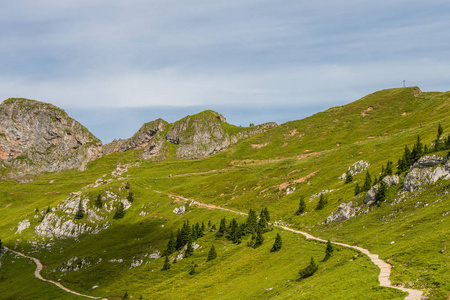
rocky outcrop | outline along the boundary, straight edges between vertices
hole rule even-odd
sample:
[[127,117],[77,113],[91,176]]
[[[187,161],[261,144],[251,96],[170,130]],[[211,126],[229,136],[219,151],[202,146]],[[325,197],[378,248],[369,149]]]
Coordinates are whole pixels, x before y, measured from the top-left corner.
[[176,145],[176,149],[175,154],[177,158],[203,158],[226,148],[242,139],[250,137],[261,133],[278,125],[275,123],[268,123],[256,126],[245,128],[238,127],[228,124],[223,116],[213,111],[208,110],[198,114],[186,117],[172,124],[170,124],[161,119],[144,124],[139,131],[130,138],[125,140],[116,140],[111,143],[104,146],[104,153],[109,154],[115,152],[122,152],[134,149],[144,149],[143,159],[164,160],[167,156],[171,147],[170,144]]
[[[348,168],[348,172],[350,172],[352,176],[354,176],[361,173],[367,169],[370,165],[369,163],[363,160],[361,160],[356,162]],[[347,176],[347,172],[345,173],[343,173],[338,179],[345,180]]]
[[[144,124],[131,138],[123,140],[121,139],[113,141],[103,146],[103,153],[106,155],[116,152],[124,152],[133,149],[138,149],[145,148],[147,153],[156,150],[152,148],[157,147],[160,143],[154,142],[159,139],[156,137],[160,133],[165,130],[168,123],[161,119],[157,119],[157,120]],[[164,140],[160,139],[161,142]]]
[[6,178],[20,179],[29,175],[46,171],[51,172],[76,168],[83,171],[89,162],[101,156],[102,148],[102,143],[84,127],[66,114],[63,110],[50,104],[26,99],[14,99],[5,100],[0,106],[0,161],[7,170]]
[[381,180],[389,187],[395,186],[399,184],[399,179],[398,175],[390,175],[386,176]]
[[352,202],[348,202],[346,203],[342,203],[335,211],[331,213],[331,215],[327,217],[326,222],[326,223],[343,221],[353,217],[357,214],[356,213],[361,209],[358,207],[353,207],[354,203]]
[[426,156],[421,158],[411,167],[411,171],[406,175],[403,184],[403,190],[411,192],[422,186],[436,183],[439,179],[443,179],[450,180],[450,161],[444,157],[439,157],[434,155],[432,156]]
[[374,203],[376,199],[376,195],[378,188],[378,184],[373,186],[372,186],[368,192],[367,193],[364,199],[364,203],[369,205]]

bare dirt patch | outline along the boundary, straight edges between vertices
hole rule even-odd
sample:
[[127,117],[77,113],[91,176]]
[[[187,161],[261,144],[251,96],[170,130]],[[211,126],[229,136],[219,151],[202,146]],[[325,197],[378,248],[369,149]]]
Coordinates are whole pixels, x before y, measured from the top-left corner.
[[408,115],[407,114],[406,110],[405,112],[402,113],[402,116]]
[[268,145],[268,143],[263,143],[265,144],[251,144],[250,146],[254,149],[259,149]]
[[370,114],[366,113],[373,110],[373,107],[369,106],[371,107],[369,107],[362,112],[361,115],[363,117],[367,116],[368,115]]

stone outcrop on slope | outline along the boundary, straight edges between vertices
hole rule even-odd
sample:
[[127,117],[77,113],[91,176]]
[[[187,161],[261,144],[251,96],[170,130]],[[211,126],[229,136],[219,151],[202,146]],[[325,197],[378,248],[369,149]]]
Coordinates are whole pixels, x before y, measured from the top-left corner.
[[102,143],[84,127],[75,120],[69,117],[66,112],[59,108],[50,104],[26,99],[9,99],[2,102],[0,106],[0,168],[7,169],[5,177],[18,179],[28,175],[46,171],[50,172],[76,168],[84,171],[88,162],[101,156],[102,148]]
[[355,203],[351,202],[346,202],[348,203],[344,203],[340,204],[338,208],[327,217],[326,222],[326,223],[343,221],[348,219],[354,217],[356,214],[360,209],[360,207],[353,207]]
[[444,157],[440,157],[435,155],[425,156],[421,158],[411,167],[411,171],[406,175],[403,184],[403,190],[411,192],[424,185],[434,184],[440,179],[445,179],[450,180],[450,160]]
[[250,137],[261,133],[278,125],[275,123],[269,123],[247,128],[241,128],[228,124],[223,116],[213,111],[208,110],[197,114],[180,119],[174,123],[170,124],[160,119],[143,125],[139,131],[130,138],[125,140],[118,140],[104,146],[104,153],[109,154],[115,152],[122,152],[133,149],[144,149],[143,158],[146,159],[161,160],[165,159],[170,148],[169,144],[176,145],[176,157],[193,159],[206,157],[218,151],[223,150],[242,139]]

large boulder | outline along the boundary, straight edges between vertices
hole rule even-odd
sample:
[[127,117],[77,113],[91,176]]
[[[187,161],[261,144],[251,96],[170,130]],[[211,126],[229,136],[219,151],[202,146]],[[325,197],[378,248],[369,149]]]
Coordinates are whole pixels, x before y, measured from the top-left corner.
[[373,186],[372,186],[368,192],[367,193],[364,199],[364,203],[369,205],[375,202],[376,200],[376,195],[378,188],[378,184]]
[[450,171],[444,166],[436,166],[438,167],[426,168],[421,169],[419,168],[415,168],[410,171],[405,177],[403,184],[403,190],[411,192],[424,185],[434,184],[440,179],[445,179],[450,180]]
[[356,213],[361,209],[358,207],[351,207],[355,204],[352,202],[346,202],[348,203],[343,203],[333,212],[327,217],[326,222],[326,223],[343,221],[353,217],[357,214]]

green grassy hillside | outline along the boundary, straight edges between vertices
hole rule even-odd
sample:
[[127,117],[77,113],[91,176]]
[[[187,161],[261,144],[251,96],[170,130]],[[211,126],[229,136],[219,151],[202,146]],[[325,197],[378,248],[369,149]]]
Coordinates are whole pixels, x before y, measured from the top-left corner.
[[[204,236],[194,241],[200,246],[192,256],[178,261],[169,270],[161,271],[165,257],[154,259],[149,255],[165,250],[170,236],[188,220],[190,224],[211,222],[218,228],[223,216],[229,222],[235,217],[238,223],[245,222],[246,217],[227,211],[191,206],[182,197],[246,213],[251,209],[269,208],[272,222],[279,221],[322,238],[360,246],[368,249],[393,265],[391,281],[396,284],[425,291],[431,299],[447,299],[450,294],[449,239],[449,180],[442,180],[412,192],[400,192],[405,173],[400,175],[400,184],[387,190],[386,200],[376,205],[363,204],[365,193],[354,196],[355,184],[363,185],[366,171],[377,178],[388,160],[397,163],[406,144],[411,150],[418,135],[431,149],[440,123],[445,135],[450,132],[450,93],[421,93],[417,87],[379,91],[347,105],[332,108],[302,120],[289,122],[242,141],[208,158],[189,160],[175,159],[175,151],[163,162],[140,161],[141,150],[112,154],[92,162],[84,172],[70,171],[43,175],[30,183],[0,181],[0,234],[3,244],[39,258],[45,265],[43,276],[60,282],[72,289],[90,295],[119,299],[126,293],[136,299],[175,299],[191,297],[195,299],[280,298],[293,299],[403,299],[405,294],[395,289],[379,287],[377,278],[379,270],[362,253],[338,246],[329,260],[321,262],[325,252],[325,244],[306,240],[302,236],[275,228],[263,234],[265,242],[256,249],[247,246],[252,236],[244,236],[241,244],[235,244],[223,237],[218,239],[207,224]],[[46,209],[56,207],[69,197],[69,193],[78,191],[88,200],[87,207],[93,209],[97,195],[113,193],[124,199],[131,190],[134,200],[122,219],[113,219],[114,211],[105,213],[109,227],[96,234],[83,234],[75,238],[42,238],[34,230]],[[45,284],[32,278],[32,267],[21,268],[19,264],[28,264],[23,258],[11,263],[11,254],[5,254],[1,261],[3,278],[0,282],[0,293],[10,298],[30,298],[30,293]],[[345,221],[325,223],[326,218],[341,204],[351,201],[359,208],[359,215]],[[354,176],[353,181],[347,184],[339,178],[351,165],[361,160],[370,164],[367,170]],[[301,280],[297,272],[308,264],[312,256],[320,267],[313,276]],[[279,252],[270,252],[276,233],[282,235],[283,245]],[[119,165],[139,163],[120,176],[111,174]],[[328,202],[322,210],[316,210],[320,192],[327,196]],[[26,219],[30,220],[30,227],[16,235],[18,223]],[[55,299],[64,297],[58,289],[49,286],[47,293]],[[306,202],[306,213],[295,215],[302,195]],[[208,252],[213,244],[217,252],[217,259],[206,262]],[[188,211],[180,216],[172,211],[185,203]],[[90,224],[86,217],[79,220],[74,219],[75,224]],[[197,264],[195,275],[189,274],[193,264]],[[433,154],[447,156],[447,149]],[[21,289],[24,281],[30,290]],[[60,209],[55,214],[64,214]]]

